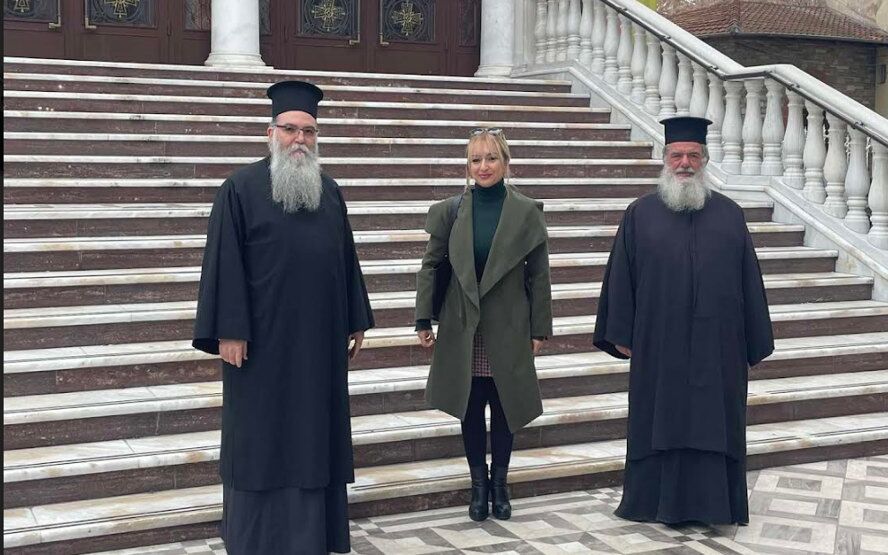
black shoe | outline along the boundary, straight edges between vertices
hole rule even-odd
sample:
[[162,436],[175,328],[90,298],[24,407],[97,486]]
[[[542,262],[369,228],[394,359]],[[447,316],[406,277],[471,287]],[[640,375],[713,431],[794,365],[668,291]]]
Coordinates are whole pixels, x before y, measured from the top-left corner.
[[495,518],[502,520],[508,520],[511,516],[512,512],[507,485],[507,467],[496,467],[492,466],[490,480],[490,492],[493,514]]
[[486,464],[482,466],[470,467],[471,483],[471,499],[469,507],[469,515],[472,520],[479,522],[487,519],[489,512],[489,507],[488,503],[489,491],[488,469]]

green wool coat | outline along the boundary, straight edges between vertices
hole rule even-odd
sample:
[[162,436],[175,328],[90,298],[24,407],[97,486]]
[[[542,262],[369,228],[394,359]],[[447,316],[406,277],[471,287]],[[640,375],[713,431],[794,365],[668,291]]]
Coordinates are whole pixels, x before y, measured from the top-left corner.
[[[481,282],[477,281],[474,263],[472,211],[472,189],[465,191],[449,240],[449,253],[453,273],[442,308],[426,391],[426,399],[430,406],[463,420],[466,412],[471,384],[471,365],[473,341],[476,329],[480,328],[490,363],[491,371],[511,432],[519,430],[543,412],[531,345],[531,337],[552,336],[551,290],[546,227],[541,203],[521,194],[508,185],[501,213]],[[447,251],[448,199],[430,206],[425,229],[431,235],[417,277],[416,319],[431,319],[435,269]]]

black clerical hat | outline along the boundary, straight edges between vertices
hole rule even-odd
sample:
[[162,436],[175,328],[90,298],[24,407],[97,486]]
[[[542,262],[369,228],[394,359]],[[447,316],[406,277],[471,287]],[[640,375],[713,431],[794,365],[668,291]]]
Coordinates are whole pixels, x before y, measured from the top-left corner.
[[316,119],[319,101],[323,98],[323,90],[308,82],[289,80],[276,83],[269,87],[266,94],[272,101],[272,116],[275,117],[281,113],[294,110],[306,112]]
[[706,145],[707,127],[713,122],[707,119],[696,117],[683,117],[667,118],[659,122],[665,126],[665,144],[669,144],[675,142],[695,142]]

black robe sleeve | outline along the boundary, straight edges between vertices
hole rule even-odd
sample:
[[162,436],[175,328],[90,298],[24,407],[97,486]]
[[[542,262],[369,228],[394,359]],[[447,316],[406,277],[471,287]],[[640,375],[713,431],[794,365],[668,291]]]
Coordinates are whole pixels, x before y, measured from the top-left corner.
[[635,310],[635,293],[633,273],[633,260],[634,244],[633,239],[632,206],[626,212],[617,232],[604,275],[592,343],[599,349],[619,359],[630,358],[617,351],[616,344],[632,349]]
[[348,327],[350,335],[356,332],[372,328],[375,324],[366,287],[357,254],[352,231],[347,215],[347,207],[341,192],[337,187],[337,191],[342,209],[344,224],[344,232],[346,244],[345,252],[347,269],[346,273],[348,301]]
[[230,180],[226,180],[217,194],[209,219],[206,245],[203,260],[193,341],[193,347],[211,354],[219,354],[219,339],[237,339],[251,341],[251,334],[248,283],[244,265],[244,248],[245,226],[234,186]]
[[760,362],[774,351],[774,340],[766,293],[758,260],[755,251],[751,236],[747,230],[745,249],[742,267],[742,277],[745,337],[748,363],[751,367]]

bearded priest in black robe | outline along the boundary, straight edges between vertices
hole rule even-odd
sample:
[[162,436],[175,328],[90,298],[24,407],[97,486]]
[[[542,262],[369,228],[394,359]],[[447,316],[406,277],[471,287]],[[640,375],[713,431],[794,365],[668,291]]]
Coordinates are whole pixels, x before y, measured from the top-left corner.
[[287,553],[344,553],[350,550],[346,484],[354,481],[347,378],[348,359],[358,355],[365,331],[373,326],[373,319],[342,195],[335,181],[320,171],[317,150],[317,108],[323,94],[314,84],[287,80],[269,87],[273,118],[268,130],[270,156],[234,172],[221,186],[211,211],[201,278],[193,344],[198,350],[221,355],[223,370],[223,405],[220,468],[223,490],[222,538],[230,555],[277,555]]
[[594,334],[595,346],[620,359],[631,358],[627,447],[623,498],[616,515],[631,520],[669,523],[744,524],[748,522],[746,471],[746,411],[748,368],[774,352],[773,334],[760,268],[741,207],[727,197],[709,189],[705,183],[706,128],[711,122],[701,118],[680,117],[664,120],[666,144],[658,191],[639,198],[629,206],[617,233],[604,278]]

